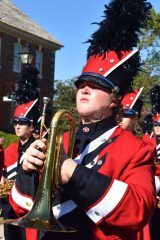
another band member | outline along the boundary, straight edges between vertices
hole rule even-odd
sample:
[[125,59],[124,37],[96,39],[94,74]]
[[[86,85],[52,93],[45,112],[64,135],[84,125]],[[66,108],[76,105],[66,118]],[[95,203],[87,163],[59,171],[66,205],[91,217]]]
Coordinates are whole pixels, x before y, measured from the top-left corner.
[[[152,138],[149,139],[156,149],[157,154],[157,158],[155,159],[156,171],[155,177],[156,193],[158,198],[160,198],[160,103],[160,85],[156,85],[151,89],[150,93],[152,109],[153,117],[153,134]],[[160,200],[158,205],[159,207],[159,208],[157,208],[152,218],[151,223],[151,232],[152,240],[160,240]]]
[[[119,126],[121,107],[121,100],[131,87],[133,79],[139,68],[139,55],[138,51],[132,49],[140,26],[144,27],[150,5],[144,1],[117,1],[110,2],[109,6],[105,6],[105,11],[106,19],[100,23],[100,29],[93,34],[93,38],[89,40],[90,44],[88,51],[88,60],[81,74],[75,83],[77,90],[76,100],[77,108],[81,120],[77,130],[74,148],[74,153],[72,158],[68,158],[66,154],[66,145],[69,140],[67,134],[64,135],[64,145],[65,153],[61,154],[60,169],[60,177],[62,186],[59,192],[53,199],[53,212],[56,218],[65,226],[72,227],[78,230],[74,233],[69,233],[41,232],[40,239],[63,239],[90,240],[96,239],[111,240],[115,239],[132,240],[149,239],[147,225],[156,207],[156,201],[154,181],[154,172],[153,159],[154,151],[152,146],[143,142],[130,132],[123,129]],[[28,173],[32,174],[36,169],[38,174],[44,163],[46,147],[46,141],[36,140],[26,152],[23,163],[19,169],[19,173],[10,195],[10,202],[18,215],[21,216],[28,212],[31,208],[34,200],[32,193],[25,183]],[[120,49],[125,49],[125,51],[120,51]],[[20,182],[24,182],[23,186]]]
[[[34,124],[33,119],[34,121],[36,114],[37,116],[37,103],[38,99],[37,99],[28,103],[19,105],[16,108],[12,122],[13,122],[16,136],[20,139],[16,142],[12,143],[5,149],[4,154],[4,163],[3,174],[2,178],[4,178],[8,180],[15,180],[17,176],[19,168],[22,163],[23,159],[21,159],[21,157],[24,153],[26,150],[34,140],[33,135],[32,137],[32,132],[34,129]],[[34,234],[38,235],[37,234],[37,231],[26,230],[19,227],[8,225],[4,225],[4,232],[5,240],[25,240],[26,238],[26,233],[32,235],[29,235],[31,240]],[[2,212],[4,219],[13,218],[17,218],[17,216],[15,212],[8,202],[6,198],[2,199],[2,206],[3,210]],[[30,187],[32,190],[32,185],[30,182]],[[38,183],[38,178],[37,181]]]
[[135,90],[125,95],[125,96],[122,101],[123,109],[123,118],[121,123],[120,124],[122,128],[127,129],[135,133],[136,133],[136,128],[138,128],[139,121],[141,116],[142,106],[143,108],[143,103],[141,99],[139,98],[141,93],[143,89],[142,87],[141,89]]
[[2,171],[4,164],[4,148],[3,150],[4,139],[2,136],[0,139],[0,178],[1,176]]

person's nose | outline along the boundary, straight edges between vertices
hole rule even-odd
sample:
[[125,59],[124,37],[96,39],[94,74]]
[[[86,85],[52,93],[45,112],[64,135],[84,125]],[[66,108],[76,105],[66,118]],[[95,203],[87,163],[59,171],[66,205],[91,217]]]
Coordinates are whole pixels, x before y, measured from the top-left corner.
[[16,129],[20,127],[21,126],[17,123],[16,122],[14,126]]
[[82,94],[89,94],[90,92],[90,88],[88,86],[84,86],[86,87],[82,88]]

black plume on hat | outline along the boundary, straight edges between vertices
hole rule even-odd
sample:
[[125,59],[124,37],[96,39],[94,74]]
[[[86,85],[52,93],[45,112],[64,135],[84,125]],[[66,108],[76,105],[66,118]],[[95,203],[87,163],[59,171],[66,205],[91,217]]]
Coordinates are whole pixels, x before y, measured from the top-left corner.
[[152,107],[152,111],[153,115],[155,115],[159,113],[160,113],[160,85],[155,85],[150,91],[150,98]]
[[39,92],[38,90],[39,84],[37,76],[39,72],[37,69],[32,67],[33,66],[27,65],[26,65],[23,70],[21,76],[21,78],[17,81],[16,85],[16,89],[15,93],[14,98],[17,104],[22,104],[27,103],[38,98],[39,100]]
[[[87,56],[88,58],[93,55],[106,53],[108,51],[116,51],[120,59],[120,51],[131,50],[138,45],[139,38],[139,34],[142,28],[146,27],[147,21],[149,19],[150,13],[149,13],[152,6],[150,3],[145,0],[113,0],[109,5],[105,5],[104,16],[104,20],[99,23],[92,23],[99,25],[99,29],[92,34],[91,38],[86,42],[90,43],[88,50]],[[140,56],[138,51],[134,56],[124,63],[125,67],[132,76],[135,77],[140,69]]]
[[143,120],[143,133],[146,134],[151,134],[151,133],[153,129],[153,118],[152,114],[149,114],[145,116]]
[[137,46],[139,39],[139,34],[142,28],[146,27],[147,21],[150,15],[151,4],[143,0],[113,0],[109,5],[105,5],[104,18],[100,23],[93,23],[98,24],[99,28],[92,34],[90,39],[86,43],[90,44],[87,51],[87,56],[88,60],[82,71],[82,73],[79,77],[75,84],[77,87],[81,81],[95,82],[100,85],[104,88],[110,89],[114,89],[117,94],[124,96],[128,92],[130,92],[130,88],[132,85],[134,78],[137,74],[141,67],[140,62],[140,55],[137,49],[133,49]]
[[127,50],[131,50],[136,47],[139,40],[139,34],[142,28],[146,27],[147,21],[150,15],[149,10],[151,9],[152,5],[144,0],[113,0],[109,5],[105,5],[104,15],[104,20],[99,23],[92,23],[99,25],[99,29],[92,34],[91,38],[86,42],[90,43],[88,50],[88,59],[91,55],[98,54],[104,54],[108,51],[118,51],[116,52]]

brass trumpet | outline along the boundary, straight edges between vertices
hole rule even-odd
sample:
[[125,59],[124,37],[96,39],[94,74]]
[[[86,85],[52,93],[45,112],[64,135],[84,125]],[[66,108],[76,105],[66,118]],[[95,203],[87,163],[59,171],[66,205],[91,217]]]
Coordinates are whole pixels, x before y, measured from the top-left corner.
[[43,106],[42,115],[40,129],[40,139],[42,139],[43,127],[44,129],[45,123],[46,109],[48,102],[49,104],[50,98],[48,97],[43,97]]
[[2,185],[0,185],[0,198],[4,198],[8,197],[11,189],[13,185],[15,180],[11,180],[5,179],[4,184]]
[[4,223],[7,223],[16,225],[27,228],[31,228],[48,231],[59,232],[75,232],[75,229],[69,227],[65,227],[57,220],[55,218],[52,211],[52,193],[53,195],[59,190],[60,182],[59,178],[60,164],[60,155],[62,138],[62,134],[58,128],[59,122],[62,119],[68,119],[70,126],[70,136],[68,149],[68,153],[69,159],[72,155],[74,144],[75,132],[76,124],[76,120],[73,116],[70,111],[62,109],[56,113],[52,119],[49,133],[48,148],[46,156],[46,161],[44,165],[44,168],[39,185],[36,196],[33,206],[31,210],[28,214],[23,217],[19,219],[12,219],[4,220]]

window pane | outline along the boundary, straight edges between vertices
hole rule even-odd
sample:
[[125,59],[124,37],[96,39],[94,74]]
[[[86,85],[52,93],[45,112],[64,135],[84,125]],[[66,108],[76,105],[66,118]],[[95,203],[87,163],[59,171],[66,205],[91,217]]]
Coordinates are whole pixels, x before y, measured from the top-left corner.
[[42,63],[43,53],[42,52],[37,50],[36,53],[35,66],[38,70],[39,72],[39,74],[42,78]]
[[21,60],[19,54],[21,50],[22,46],[21,48],[21,44],[17,43],[14,43],[14,51],[13,66],[13,71],[18,72],[22,71],[21,70]]

